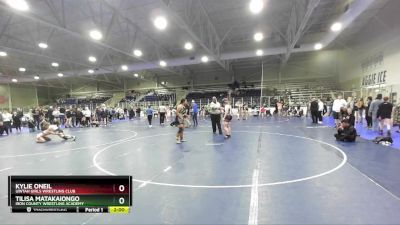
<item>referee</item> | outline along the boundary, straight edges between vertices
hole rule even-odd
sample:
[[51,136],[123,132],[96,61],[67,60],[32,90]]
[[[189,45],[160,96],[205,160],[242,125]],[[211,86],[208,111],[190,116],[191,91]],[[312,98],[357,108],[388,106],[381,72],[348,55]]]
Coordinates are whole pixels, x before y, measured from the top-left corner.
[[210,113],[212,125],[213,133],[216,134],[216,126],[218,126],[219,133],[220,135],[224,134],[222,132],[220,120],[221,120],[221,106],[219,102],[217,102],[217,98],[215,96],[212,98],[212,102],[210,104]]

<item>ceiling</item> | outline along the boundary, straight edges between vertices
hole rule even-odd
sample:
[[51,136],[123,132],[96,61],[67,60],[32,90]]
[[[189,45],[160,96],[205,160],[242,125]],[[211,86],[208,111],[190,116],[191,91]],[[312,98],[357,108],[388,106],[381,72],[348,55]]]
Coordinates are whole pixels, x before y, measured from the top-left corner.
[[[329,34],[332,23],[345,14],[354,1],[346,0],[264,0],[264,9],[256,16],[249,11],[249,0],[92,0],[27,0],[30,10],[23,12],[10,8],[6,0],[1,0],[0,5],[0,51],[8,52],[6,57],[0,57],[0,82],[7,83],[16,78],[20,82],[33,82],[51,86],[52,82],[59,84],[66,77],[85,76],[94,80],[102,80],[107,76],[108,81],[122,77],[129,79],[140,79],[131,75],[137,73],[155,77],[172,76],[189,77],[200,74],[205,75],[219,73],[230,75],[236,72],[259,67],[260,60],[255,54],[255,49],[269,49],[280,48],[286,50],[281,54],[270,54],[263,57],[270,63],[283,66],[282,59],[288,55],[288,60],[296,60],[287,52],[292,52],[293,36],[291,38],[288,29],[299,35],[294,43],[296,46],[313,45]],[[348,28],[343,30],[339,36],[342,44],[348,41],[389,1],[374,1]],[[168,21],[167,29],[160,31],[153,26],[153,19],[159,15],[164,15]],[[91,29],[102,31],[103,39],[97,42],[88,36]],[[253,36],[255,32],[262,32],[265,38],[260,42],[255,42]],[[190,51],[184,49],[183,44],[188,41],[194,44],[194,49]],[[144,54],[140,57],[134,56],[132,52],[136,48],[141,49]],[[210,62],[202,64],[199,60],[202,55],[209,56]],[[49,44],[46,50],[37,46],[40,41]],[[159,60],[165,60],[169,65],[161,68],[158,64]],[[98,60],[94,63],[87,60],[90,55],[95,56]],[[128,65],[128,71],[121,70],[121,65]],[[52,62],[58,62],[60,67],[51,67]],[[39,81],[34,81],[33,75],[41,76]],[[341,47],[334,42],[329,48]],[[58,78],[57,73],[64,73],[64,78]],[[313,10],[308,10],[311,3],[315,3]],[[20,67],[26,68],[26,72],[19,72]],[[93,69],[95,73],[89,74],[88,69]],[[229,59],[222,58],[229,54]],[[305,19],[309,11],[309,18]]]

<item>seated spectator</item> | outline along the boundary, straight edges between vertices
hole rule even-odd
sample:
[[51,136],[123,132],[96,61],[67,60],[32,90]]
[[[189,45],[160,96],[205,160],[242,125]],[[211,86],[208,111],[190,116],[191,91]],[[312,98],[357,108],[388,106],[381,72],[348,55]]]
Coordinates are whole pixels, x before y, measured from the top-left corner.
[[353,125],[351,126],[348,119],[343,119],[339,127],[337,129],[338,133],[334,135],[337,141],[352,142],[353,142],[356,140],[357,132]]

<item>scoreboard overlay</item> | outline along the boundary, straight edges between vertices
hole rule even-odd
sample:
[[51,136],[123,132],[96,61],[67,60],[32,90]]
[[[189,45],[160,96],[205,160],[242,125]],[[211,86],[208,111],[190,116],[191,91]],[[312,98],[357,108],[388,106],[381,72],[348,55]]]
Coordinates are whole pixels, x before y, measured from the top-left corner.
[[119,214],[124,213],[129,213],[132,205],[132,176],[8,176],[8,205],[13,213],[115,213]]

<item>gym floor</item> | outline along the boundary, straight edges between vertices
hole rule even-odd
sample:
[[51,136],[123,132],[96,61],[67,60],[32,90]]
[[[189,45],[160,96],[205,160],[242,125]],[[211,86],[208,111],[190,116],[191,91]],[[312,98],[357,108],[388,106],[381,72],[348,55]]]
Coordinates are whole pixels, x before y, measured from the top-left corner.
[[[0,224],[400,224],[400,149],[374,144],[360,137],[356,143],[338,143],[333,138],[334,129],[326,125],[311,125],[309,118],[251,118],[246,121],[232,120],[233,133],[231,139],[225,140],[222,135],[212,135],[211,122],[200,120],[200,127],[185,129],[187,142],[179,145],[174,142],[177,128],[168,126],[160,127],[156,118],[153,128],[148,128],[145,120],[118,121],[107,127],[66,129],[66,133],[78,136],[76,142],[66,141],[53,137],[51,142],[40,144],[34,142],[35,134],[24,133],[0,138],[0,218]],[[134,179],[133,204],[131,213],[127,215],[93,214],[11,214],[7,204],[7,175],[104,175],[132,175]]]

